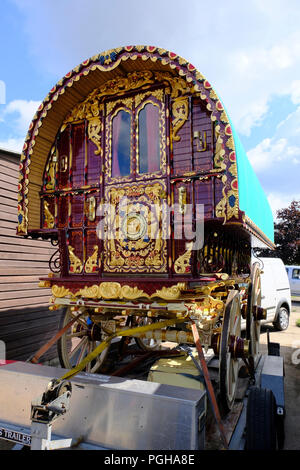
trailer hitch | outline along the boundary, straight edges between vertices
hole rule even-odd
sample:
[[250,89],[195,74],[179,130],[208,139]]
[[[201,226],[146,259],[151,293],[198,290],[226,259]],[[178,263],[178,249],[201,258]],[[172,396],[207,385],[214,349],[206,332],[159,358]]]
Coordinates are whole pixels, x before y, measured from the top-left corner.
[[70,399],[72,392],[72,387],[70,381],[65,381],[61,382],[56,379],[52,379],[48,384],[45,391],[42,395],[32,402],[31,407],[31,421],[47,424],[51,424],[55,419],[64,414],[69,410],[70,403]]
[[70,399],[72,392],[72,387],[70,381],[60,381],[56,379],[52,379],[48,384],[44,393],[31,403],[31,450],[50,450],[69,447],[72,445],[72,439],[51,439],[52,425],[53,421],[63,415],[69,410],[70,404]]

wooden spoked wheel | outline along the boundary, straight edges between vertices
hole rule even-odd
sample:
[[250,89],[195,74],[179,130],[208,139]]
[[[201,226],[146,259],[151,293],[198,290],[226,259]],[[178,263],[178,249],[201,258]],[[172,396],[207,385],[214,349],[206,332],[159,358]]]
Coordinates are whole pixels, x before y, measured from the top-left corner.
[[[68,369],[75,367],[91,352],[97,347],[104,338],[102,337],[100,328],[90,320],[88,312],[86,312],[66,331],[58,341],[57,345],[58,349],[58,354],[61,366]],[[85,371],[90,373],[94,373],[98,372],[105,360],[109,350],[108,346],[98,357],[86,366]],[[72,312],[69,306],[65,310],[65,314],[62,318],[60,329],[67,325],[72,319],[78,315],[78,312]]]
[[223,414],[227,414],[231,409],[234,403],[237,386],[239,369],[240,367],[240,360],[233,357],[229,347],[232,336],[236,336],[240,337],[241,331],[241,312],[239,291],[234,290],[229,292],[225,308],[220,342],[219,357],[219,396]]
[[[135,340],[137,345],[143,350],[148,352],[162,349],[162,341],[157,339],[153,339],[141,338],[136,337]],[[135,316],[133,319],[132,326],[145,326],[157,321],[157,319],[153,318],[145,317],[141,317]]]
[[256,320],[253,313],[254,306],[261,306],[261,287],[260,270],[259,263],[254,263],[251,270],[251,278],[250,285],[248,291],[247,307],[246,322],[246,338],[250,340],[250,344],[249,348],[250,356],[255,360],[259,352],[260,330],[261,325],[260,321]]

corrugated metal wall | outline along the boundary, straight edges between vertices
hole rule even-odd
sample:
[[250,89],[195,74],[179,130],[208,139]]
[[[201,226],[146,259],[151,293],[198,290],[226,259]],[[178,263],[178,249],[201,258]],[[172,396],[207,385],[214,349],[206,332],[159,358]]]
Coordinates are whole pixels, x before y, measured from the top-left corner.
[[[16,236],[17,216],[17,196],[19,155],[12,152],[0,150],[0,339],[6,343],[6,358],[22,360],[26,359],[55,334],[61,314],[59,311],[49,311],[48,305],[50,290],[38,287],[38,278],[49,273],[48,261],[55,250],[48,241],[26,239]],[[56,355],[56,349],[52,348],[41,360],[51,359]]]

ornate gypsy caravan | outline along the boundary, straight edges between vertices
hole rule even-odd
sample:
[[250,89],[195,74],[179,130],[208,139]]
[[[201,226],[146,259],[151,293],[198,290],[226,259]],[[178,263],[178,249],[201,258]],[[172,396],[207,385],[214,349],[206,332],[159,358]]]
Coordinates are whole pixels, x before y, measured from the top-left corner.
[[[146,46],[131,46],[111,50],[88,59],[63,77],[52,89],[37,111],[30,126],[21,156],[18,211],[19,221],[17,232],[20,236],[50,238],[58,247],[57,255],[51,259],[49,277],[41,279],[41,286],[52,288],[51,308],[65,307],[64,326],[71,326],[59,339],[59,351],[62,365],[67,368],[75,366],[97,346],[100,355],[86,366],[95,373],[105,360],[111,338],[118,335],[134,336],[141,347],[147,349],[156,348],[165,340],[193,344],[192,324],[196,325],[201,344],[207,349],[211,347],[219,358],[220,370],[220,397],[226,410],[233,404],[239,360],[253,359],[257,353],[259,338],[260,300],[259,271],[256,264],[251,269],[251,248],[258,245],[273,247],[273,222],[271,210],[221,101],[210,84],[195,67],[174,53],[159,48]],[[204,220],[204,238],[198,246],[194,244],[196,229]],[[241,338],[240,326],[242,316],[247,320],[246,340]]]

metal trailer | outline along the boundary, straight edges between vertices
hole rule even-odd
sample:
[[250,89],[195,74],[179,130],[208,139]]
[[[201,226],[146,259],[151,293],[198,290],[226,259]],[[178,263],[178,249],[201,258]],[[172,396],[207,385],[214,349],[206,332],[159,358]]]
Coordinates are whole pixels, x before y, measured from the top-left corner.
[[[61,376],[65,369],[28,363],[7,361],[0,368],[0,438],[15,443],[13,450],[29,447],[33,450],[51,450],[63,448],[93,450],[162,450],[166,451],[183,450],[192,451],[216,448],[224,449],[216,424],[207,425],[210,410],[207,390],[202,386],[199,390],[152,382],[83,372],[72,379],[72,384],[63,381],[57,388],[52,378]],[[285,408],[284,395],[284,366],[278,343],[270,343],[268,335],[268,355],[259,355],[256,365],[254,380],[244,379],[244,385],[238,392],[236,401],[232,410],[222,422],[230,450],[283,449]],[[215,359],[209,358],[208,364],[211,375],[218,365],[214,364]]]

